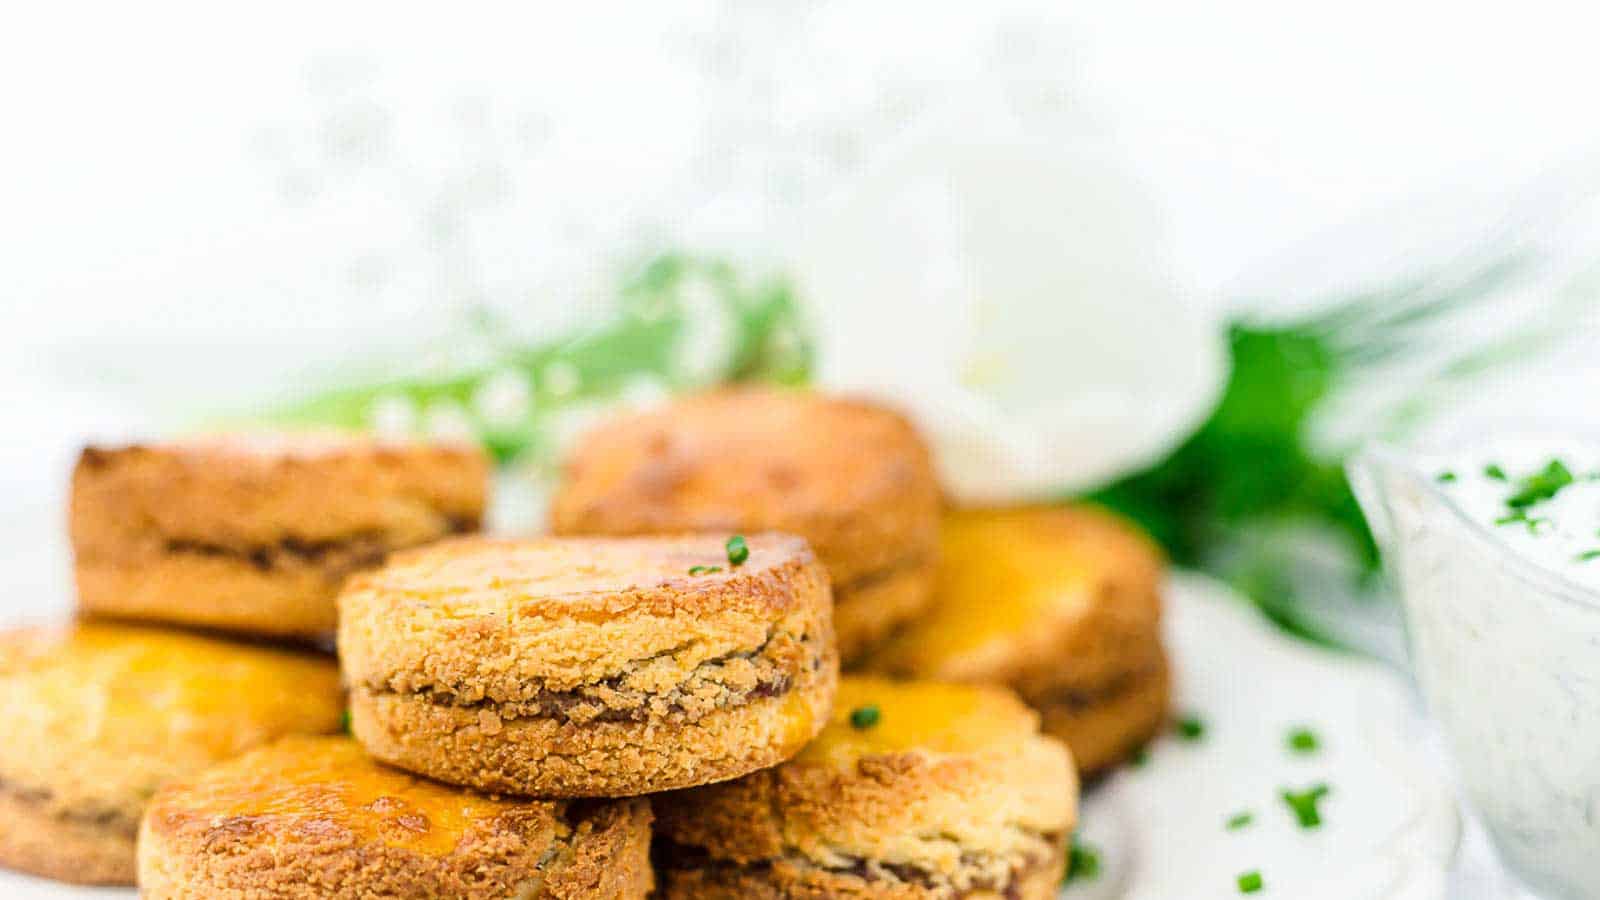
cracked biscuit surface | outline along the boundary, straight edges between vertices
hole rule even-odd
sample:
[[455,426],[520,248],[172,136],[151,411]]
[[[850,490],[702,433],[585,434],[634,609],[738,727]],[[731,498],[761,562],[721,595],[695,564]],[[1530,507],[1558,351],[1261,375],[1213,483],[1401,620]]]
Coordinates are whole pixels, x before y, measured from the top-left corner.
[[823,726],[838,676],[828,579],[802,539],[764,533],[748,537],[749,559],[732,565],[721,537],[501,540],[460,538],[396,556],[385,569],[353,578],[340,597],[339,651],[350,688],[353,734],[384,761],[445,781],[491,791],[541,797],[628,796],[732,778],[790,757]]
[[932,604],[925,615],[874,650],[862,663],[870,670],[905,676],[1008,685],[1043,714],[1045,730],[1068,742],[1083,775],[1096,774],[1121,760],[1156,733],[1166,717],[1171,681],[1160,636],[1162,559],[1151,541],[1123,519],[1095,506],[951,511],[941,525],[941,555]]
[[151,802],[139,834],[139,882],[144,900],[225,900],[351,897],[558,900],[631,900],[647,896],[653,883],[648,857],[651,812],[645,800],[551,802],[486,796],[420,778],[374,761],[353,741],[344,737],[286,739],[195,776],[168,783]]
[[73,475],[70,520],[80,609],[109,616],[203,626],[256,634],[308,637],[330,634],[335,625],[335,595],[347,575],[379,564],[389,552],[479,528],[486,500],[488,465],[480,450],[463,445],[385,443],[358,437],[321,434],[236,436],[83,450]]
[[[911,619],[928,603],[927,579],[914,577],[914,571],[930,567],[937,549],[939,490],[928,450],[910,422],[892,410],[862,401],[795,390],[743,388],[717,391],[683,399],[664,409],[608,422],[586,435],[567,463],[563,484],[550,509],[552,530],[559,534],[627,535],[777,530],[805,537],[831,575],[842,606],[835,627],[845,658],[890,628]],[[849,614],[843,605],[855,595],[864,602]],[[892,583],[894,596],[880,596]]]
[[222,640],[175,631],[100,623],[21,629],[0,633],[0,707],[7,711],[7,738],[0,747],[0,865],[62,880],[100,884],[133,884],[135,832],[146,802],[159,785],[286,734],[331,732],[339,729],[344,703],[336,664],[331,657]]
[[731,782],[664,794],[654,798],[658,818],[655,856],[662,897],[687,898],[1010,898],[1038,900],[1053,897],[1064,871],[1066,840],[1076,821],[1077,783],[1069,753],[1058,740],[1038,734],[1038,717],[1011,693],[998,687],[896,681],[866,676],[844,676],[831,722],[813,743],[790,762]]

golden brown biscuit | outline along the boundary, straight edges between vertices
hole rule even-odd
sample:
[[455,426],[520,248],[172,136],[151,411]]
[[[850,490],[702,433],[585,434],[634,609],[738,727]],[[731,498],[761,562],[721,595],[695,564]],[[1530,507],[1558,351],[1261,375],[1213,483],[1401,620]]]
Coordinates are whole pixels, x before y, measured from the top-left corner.
[[544,898],[644,898],[653,886],[648,858],[650,809],[644,800],[552,802],[487,797],[422,779],[379,764],[348,738],[289,738],[197,775],[169,783],[153,798],[139,833],[139,883],[144,900],[225,900],[354,897],[540,900]]
[[336,593],[347,574],[379,564],[388,552],[478,528],[486,499],[487,461],[480,451],[461,445],[386,444],[355,437],[299,435],[216,438],[176,443],[85,449],[72,478],[71,525],[80,608],[122,618],[171,622],[271,635],[318,636],[333,631]]
[[1129,758],[1159,732],[1167,720],[1171,697],[1170,673],[1165,657],[1157,657],[1150,670],[1130,674],[1103,687],[1098,692],[1082,693],[1067,690],[1055,696],[1037,695],[1028,701],[1041,713],[1043,731],[1068,742],[1080,771],[1086,777],[1101,773]]
[[134,838],[144,806],[159,785],[287,733],[329,733],[339,729],[344,705],[336,663],[329,657],[141,627],[94,623],[52,628],[19,629],[0,633],[0,708],[6,711],[6,738],[0,745],[0,865],[67,881],[103,884],[131,884],[134,879]]
[[[799,391],[745,388],[708,393],[682,400],[665,409],[614,421],[586,435],[568,463],[564,483],[552,505],[551,526],[557,534],[627,535],[777,530],[808,539],[843,598],[857,587],[932,561],[937,545],[939,490],[926,445],[907,420],[894,412],[864,402]],[[909,619],[926,603],[926,593],[916,597],[905,582],[893,625]],[[836,623],[842,648],[866,644],[865,636],[853,634],[856,617],[842,617]]]
[[802,540],[784,535],[751,535],[745,562],[733,566],[721,537],[502,540],[462,539],[399,555],[385,569],[353,578],[340,598],[339,651],[351,689],[353,732],[374,756],[444,781],[487,790],[542,797],[626,796],[732,778],[790,757],[823,726],[838,676],[827,577]]
[[1160,634],[1162,560],[1154,545],[1131,525],[1101,508],[1077,507],[954,511],[945,516],[941,530],[941,555],[932,608],[861,661],[867,669],[904,676],[1009,685],[1044,715],[1045,729],[1069,743],[1084,775],[1113,764],[1155,734],[1165,717],[1170,689]]
[[859,660],[865,652],[923,612],[929,604],[937,572],[936,567],[930,559],[895,568],[881,575],[859,580],[849,585],[835,585],[833,592],[835,600],[834,620],[841,661]]
[[1038,716],[1005,689],[848,676],[841,679],[837,706],[827,728],[794,760],[736,781],[657,796],[656,863],[664,898],[907,898],[990,897],[1036,900],[1053,897],[1064,873],[1066,839],[1076,821],[1077,786],[1070,754],[1058,740],[1038,734]]

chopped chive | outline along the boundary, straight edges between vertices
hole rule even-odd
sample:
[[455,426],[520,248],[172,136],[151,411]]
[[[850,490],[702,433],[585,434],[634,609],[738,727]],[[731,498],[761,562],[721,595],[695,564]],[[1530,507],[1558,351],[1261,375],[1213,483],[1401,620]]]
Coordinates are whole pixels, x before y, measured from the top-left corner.
[[1539,534],[1547,530],[1552,524],[1550,519],[1542,517],[1529,517],[1525,508],[1519,508],[1507,514],[1494,520],[1494,524],[1501,526],[1520,523],[1526,525],[1530,533]]
[[1243,829],[1251,825],[1254,820],[1254,816],[1252,812],[1246,811],[1241,811],[1228,818],[1225,824],[1226,829],[1230,831],[1235,831]]
[[1575,556],[1575,561],[1580,562],[1588,562],[1596,559],[1600,559],[1600,548],[1583,551]]
[[1447,470],[1439,473],[1436,477],[1436,481],[1440,483],[1452,483],[1458,480],[1455,472]]
[[1149,764],[1150,756],[1148,746],[1140,746],[1131,755],[1129,759],[1130,765],[1136,768],[1142,768]]
[[1202,719],[1192,714],[1183,717],[1176,723],[1176,733],[1182,740],[1192,743],[1201,741],[1205,734],[1206,728]]
[[880,721],[881,715],[879,707],[873,703],[853,709],[848,717],[852,727],[859,730],[864,730],[874,727]]
[[1491,463],[1484,468],[1484,475],[1491,479],[1501,481],[1507,481],[1508,479],[1504,470],[1500,465]]
[[1263,879],[1259,871],[1252,870],[1238,876],[1237,882],[1239,892],[1243,894],[1249,894],[1261,891],[1264,885]]
[[1290,750],[1295,753],[1304,755],[1316,753],[1320,748],[1320,741],[1317,735],[1309,729],[1304,727],[1292,730],[1287,737],[1287,743]]
[[1521,480],[1518,490],[1506,500],[1507,505],[1515,509],[1525,508],[1540,502],[1554,498],[1559,492],[1574,481],[1574,477],[1566,465],[1559,459],[1552,459],[1542,471]]
[[749,558],[749,549],[744,537],[740,535],[734,535],[728,539],[725,545],[729,564],[736,567],[744,563]]
[[703,574],[717,573],[722,571],[722,567],[716,566],[697,565],[692,567],[688,570],[688,574],[692,576]]
[[1294,814],[1300,827],[1304,829],[1314,829],[1322,824],[1318,803],[1332,791],[1328,785],[1319,783],[1303,791],[1280,790],[1280,796]]
[[345,734],[351,734],[351,715],[348,708],[341,713],[341,718],[340,731]]
[[1069,849],[1067,870],[1065,879],[1066,883],[1083,880],[1093,880],[1098,877],[1101,865],[1099,851],[1094,846],[1080,840],[1078,836],[1074,834]]

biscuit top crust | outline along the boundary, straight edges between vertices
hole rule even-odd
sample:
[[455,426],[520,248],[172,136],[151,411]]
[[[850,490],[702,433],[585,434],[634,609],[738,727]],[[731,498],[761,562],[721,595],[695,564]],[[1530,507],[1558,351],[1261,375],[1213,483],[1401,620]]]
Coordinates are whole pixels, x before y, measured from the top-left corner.
[[744,529],[785,531],[807,537],[838,584],[932,553],[939,492],[927,448],[911,424],[896,412],[864,402],[793,390],[745,388],[712,392],[685,399],[661,410],[612,421],[586,435],[568,462],[564,484],[551,506],[552,530],[567,534],[656,534]]
[[1038,734],[1039,716],[1007,690],[982,686],[903,681],[859,675],[841,678],[832,718],[817,738],[798,755],[795,762],[828,764],[850,769],[862,758],[912,752],[943,755],[998,751],[1014,752]]
[[443,785],[376,763],[354,740],[343,737],[289,737],[198,774],[174,782],[159,792],[150,807],[147,821],[155,831],[168,834],[203,833],[231,828],[240,833],[325,834],[332,840],[364,847],[383,846],[437,858],[451,854],[468,833],[494,831],[502,817],[515,814],[524,833],[529,826],[555,841],[571,832],[556,803],[494,798]]
[[826,575],[803,540],[782,534],[747,535],[748,559],[733,566],[722,534],[667,538],[552,538],[517,540],[460,537],[396,555],[385,568],[351,578],[339,598],[339,651],[349,683],[394,691],[447,691],[458,699],[525,700],[541,690],[567,690],[627,673],[663,690],[702,663],[756,651],[779,631],[792,632],[804,622],[826,622],[832,604]]
[[1158,593],[1163,569],[1160,552],[1144,534],[1112,513],[1090,506],[950,511],[941,524],[940,560],[933,604],[927,612],[875,653],[868,666],[876,670],[961,679],[989,674],[990,666],[1012,664],[1011,657],[1058,656],[1061,634],[1100,627],[1107,618],[1141,620],[1130,625],[1154,633],[1159,615]]
[[725,534],[669,538],[554,538],[529,540],[465,538],[444,541],[398,555],[381,570],[357,576],[345,593],[382,595],[408,607],[423,605],[435,610],[468,613],[513,609],[526,613],[536,609],[558,614],[566,610],[614,606],[617,599],[658,594],[684,605],[713,604],[728,594],[738,594],[744,583],[812,557],[803,540],[785,535],[765,534],[747,537],[748,558],[737,567],[729,561]]
[[327,733],[339,729],[344,704],[337,666],[331,657],[227,641],[182,632],[89,622],[64,627],[19,629],[0,634],[0,708],[7,710],[7,752],[0,753],[0,782],[24,789],[48,790],[51,804],[81,812],[145,799],[164,779],[198,769],[286,733]]
[[359,536],[383,537],[401,545],[435,538],[442,533],[476,527],[486,503],[489,472],[488,458],[477,447],[456,443],[388,442],[354,434],[315,432],[217,435],[167,442],[83,449],[73,475],[72,526],[79,552],[126,552],[126,544],[162,539],[210,546],[251,547],[287,540],[334,541]]

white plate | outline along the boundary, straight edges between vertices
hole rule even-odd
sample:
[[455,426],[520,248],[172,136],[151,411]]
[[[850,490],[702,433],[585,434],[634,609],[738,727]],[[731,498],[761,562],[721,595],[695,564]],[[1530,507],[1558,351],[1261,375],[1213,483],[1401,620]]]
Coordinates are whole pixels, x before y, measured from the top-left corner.
[[[1237,876],[1259,870],[1266,887],[1254,897],[1306,900],[1437,900],[1444,897],[1460,831],[1457,806],[1446,778],[1418,748],[1426,732],[1407,684],[1380,665],[1308,646],[1278,633],[1230,590],[1207,578],[1187,574],[1172,580],[1167,630],[1178,670],[1178,710],[1199,715],[1207,731],[1195,744],[1166,737],[1151,748],[1146,766],[1124,770],[1090,791],[1083,808],[1084,839],[1100,850],[1101,877],[1063,890],[1062,900],[1159,900],[1238,897]],[[1280,789],[1301,790],[1323,781],[1333,790],[1321,803],[1322,827],[1303,831],[1279,796]],[[1301,725],[1312,729],[1322,741],[1319,753],[1302,756],[1289,752],[1286,735]],[[1254,824],[1235,832],[1223,827],[1229,817],[1243,810],[1254,813]]]
[[[1415,749],[1423,731],[1404,683],[1377,665],[1311,648],[1279,634],[1233,594],[1210,579],[1179,576],[1171,582],[1168,631],[1179,674],[1179,709],[1202,717],[1207,733],[1197,744],[1165,738],[1152,748],[1146,766],[1126,770],[1092,789],[1084,805],[1085,839],[1099,849],[1103,869],[1098,879],[1063,890],[1063,900],[1193,900],[1239,896],[1235,880],[1241,872],[1260,870],[1267,888],[1256,897],[1291,897],[1300,900],[1439,900],[1460,833],[1457,809],[1446,782]],[[132,890],[74,888],[0,872],[0,896],[17,900],[107,900],[136,897]],[[1302,789],[1319,781],[1333,787],[1322,805],[1324,825],[1316,831],[1300,831],[1278,793],[1281,788]],[[1302,724],[1319,734],[1323,749],[1313,756],[1295,756],[1286,749],[1286,733]],[[1253,826],[1227,832],[1224,820],[1243,809],[1255,813]]]

